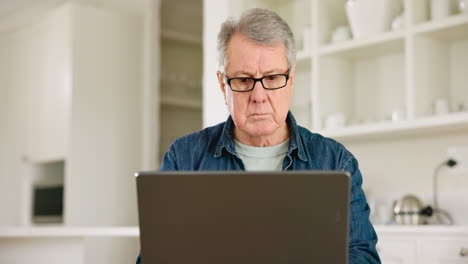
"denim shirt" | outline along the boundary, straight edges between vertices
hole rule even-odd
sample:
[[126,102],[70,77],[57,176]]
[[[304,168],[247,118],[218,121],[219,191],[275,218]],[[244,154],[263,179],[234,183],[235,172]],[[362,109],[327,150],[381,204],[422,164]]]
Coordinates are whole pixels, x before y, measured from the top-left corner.
[[[289,148],[283,163],[283,170],[342,170],[351,173],[351,187],[349,249],[349,264],[381,263],[376,250],[377,236],[369,219],[370,210],[361,187],[362,183],[362,176],[358,167],[358,163],[354,156],[342,145],[334,140],[311,132],[303,127],[298,126],[291,112],[289,112],[287,118],[290,137]],[[174,141],[165,154],[161,166],[161,170],[245,170],[244,166],[234,147],[234,123],[230,116],[227,121],[192,134],[185,136]],[[140,255],[137,260],[137,264],[140,264]]]

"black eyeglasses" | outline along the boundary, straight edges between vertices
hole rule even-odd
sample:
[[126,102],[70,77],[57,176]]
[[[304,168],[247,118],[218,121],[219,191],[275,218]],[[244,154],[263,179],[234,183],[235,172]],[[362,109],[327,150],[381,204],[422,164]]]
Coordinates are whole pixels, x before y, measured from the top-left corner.
[[227,83],[232,91],[239,92],[248,92],[253,90],[255,86],[256,82],[260,82],[265,90],[274,90],[282,88],[286,86],[289,79],[289,71],[285,74],[277,74],[265,76],[261,78],[242,77],[228,78],[226,77]]

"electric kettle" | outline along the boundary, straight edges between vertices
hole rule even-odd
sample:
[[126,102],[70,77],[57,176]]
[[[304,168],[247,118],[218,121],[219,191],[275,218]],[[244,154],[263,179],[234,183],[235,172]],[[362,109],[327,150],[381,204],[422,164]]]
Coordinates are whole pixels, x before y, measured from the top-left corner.
[[394,219],[397,224],[406,225],[416,225],[427,224],[428,220],[428,217],[432,216],[433,211],[430,206],[424,207],[420,199],[413,195],[405,195],[400,199],[396,201],[394,207],[393,211],[394,215]]

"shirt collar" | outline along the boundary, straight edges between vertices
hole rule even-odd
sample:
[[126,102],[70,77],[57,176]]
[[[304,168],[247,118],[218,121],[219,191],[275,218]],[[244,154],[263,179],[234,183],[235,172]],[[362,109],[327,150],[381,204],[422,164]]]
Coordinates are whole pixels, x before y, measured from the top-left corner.
[[224,125],[222,133],[217,145],[216,151],[214,155],[215,159],[221,156],[224,148],[228,153],[237,156],[235,149],[233,132],[235,126],[231,116],[230,115]]
[[[307,158],[305,152],[302,140],[299,133],[299,128],[297,124],[295,119],[289,110],[286,121],[287,122],[290,134],[289,142],[289,146],[287,155],[292,155],[296,154],[300,160],[307,162]],[[228,153],[233,155],[238,156],[235,150],[234,138],[233,133],[235,125],[230,115],[225,123],[225,124],[220,138],[218,142],[214,157],[217,158],[221,156],[224,148]]]

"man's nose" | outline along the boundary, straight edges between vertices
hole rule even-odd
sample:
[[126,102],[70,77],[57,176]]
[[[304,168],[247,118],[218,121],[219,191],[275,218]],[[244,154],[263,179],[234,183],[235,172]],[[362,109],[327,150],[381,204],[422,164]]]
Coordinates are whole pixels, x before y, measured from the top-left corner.
[[267,99],[267,93],[266,89],[264,89],[262,84],[261,81],[256,81],[254,85],[254,88],[251,92],[251,101],[254,103],[264,103]]

